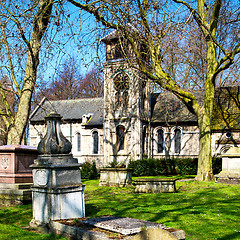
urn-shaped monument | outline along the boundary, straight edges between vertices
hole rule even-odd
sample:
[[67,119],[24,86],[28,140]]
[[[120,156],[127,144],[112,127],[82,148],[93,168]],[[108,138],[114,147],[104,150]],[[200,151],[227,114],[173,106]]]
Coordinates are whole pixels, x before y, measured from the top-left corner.
[[36,225],[47,223],[51,220],[62,219],[85,217],[84,190],[85,186],[81,184],[80,164],[79,164],[77,159],[70,154],[71,148],[71,144],[63,135],[60,128],[61,116],[55,113],[50,113],[45,119],[47,123],[47,130],[46,134],[40,142],[38,146],[38,150],[39,154],[38,159],[34,160],[34,164],[31,166],[33,170],[33,217],[32,224],[38,224]]

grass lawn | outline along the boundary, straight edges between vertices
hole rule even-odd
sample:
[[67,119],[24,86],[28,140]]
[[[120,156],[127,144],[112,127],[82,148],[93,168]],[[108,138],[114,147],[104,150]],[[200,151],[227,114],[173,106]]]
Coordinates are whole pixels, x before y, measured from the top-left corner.
[[[156,222],[161,223],[167,226],[184,230],[186,234],[186,240],[191,240],[195,239],[200,240],[209,239],[227,240],[240,239],[240,185],[217,184],[213,183],[189,181],[176,182],[177,193],[141,194],[135,194],[133,187],[124,188],[102,187],[98,187],[99,180],[82,181],[86,186],[85,194],[86,212],[86,217],[97,217],[105,215],[111,215],[125,217],[129,217]],[[47,234],[41,234],[24,229],[28,224],[31,219],[31,205],[26,206],[12,207],[0,207],[0,239],[65,239]]]

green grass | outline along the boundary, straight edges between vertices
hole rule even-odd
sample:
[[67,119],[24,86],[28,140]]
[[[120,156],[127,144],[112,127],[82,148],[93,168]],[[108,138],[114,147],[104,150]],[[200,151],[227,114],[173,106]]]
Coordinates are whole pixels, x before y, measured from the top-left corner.
[[[129,217],[156,222],[165,224],[166,226],[185,230],[187,240],[191,240],[195,239],[199,240],[206,239],[231,240],[240,239],[240,185],[217,184],[213,183],[189,181],[185,182],[176,182],[177,193],[139,194],[134,194],[134,187],[123,188],[101,187],[98,186],[99,180],[84,180],[83,182],[86,186],[85,194],[86,212],[86,217],[97,217],[105,215],[111,215],[125,217]],[[38,233],[29,231],[23,227],[27,226],[32,217],[31,214],[31,205],[26,206],[12,207],[0,207],[0,239],[65,239],[63,238],[58,238],[52,235]]]
[[29,222],[31,221],[32,217],[32,205],[31,204],[27,205],[26,205],[11,207],[0,206],[0,239],[3,240],[22,240],[37,239],[46,240],[65,239],[58,236],[54,236],[53,234],[42,234],[35,231],[30,231],[29,228]]

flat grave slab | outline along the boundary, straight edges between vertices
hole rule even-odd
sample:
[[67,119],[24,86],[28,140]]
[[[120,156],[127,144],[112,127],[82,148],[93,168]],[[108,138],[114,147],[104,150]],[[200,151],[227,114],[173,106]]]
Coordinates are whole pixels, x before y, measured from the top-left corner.
[[170,228],[162,224],[125,217],[104,216],[102,217],[89,219],[89,218],[70,219],[50,221],[50,228],[51,232],[65,236],[75,239],[82,240],[110,240],[114,239],[129,240],[170,240],[181,240],[185,239],[185,232],[181,230]]
[[124,235],[135,234],[139,232],[144,228],[151,227],[164,229],[165,226],[162,224],[156,223],[125,217],[124,218],[120,217],[109,216],[106,216],[98,218],[93,218],[83,221],[84,223],[107,230],[120,233]]
[[119,233],[123,235],[131,235],[139,233],[144,229],[155,228],[166,230],[170,232],[179,239],[185,239],[185,234],[183,230],[180,230],[169,228],[162,224],[153,222],[140,220],[132,218],[124,217],[106,216],[105,216],[98,218],[94,218],[88,219],[83,221],[83,223],[106,230]]

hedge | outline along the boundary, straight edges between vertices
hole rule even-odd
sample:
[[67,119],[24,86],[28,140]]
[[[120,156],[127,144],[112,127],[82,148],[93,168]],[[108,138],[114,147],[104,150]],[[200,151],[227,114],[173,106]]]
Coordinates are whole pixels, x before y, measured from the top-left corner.
[[[149,159],[144,159],[135,161],[131,161],[128,167],[133,169],[133,176],[149,176],[170,175],[196,175],[197,173],[197,169],[198,159],[196,158],[176,158],[170,159],[166,158],[160,159],[155,159],[151,158]],[[216,174],[220,172],[221,171],[222,161],[220,158],[213,158],[213,173]]]

